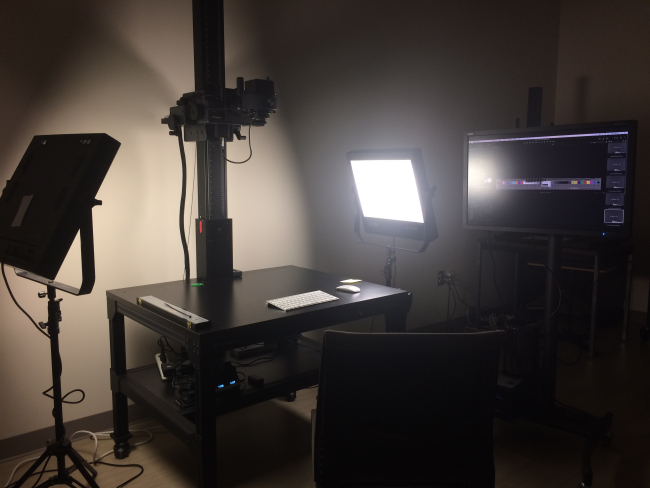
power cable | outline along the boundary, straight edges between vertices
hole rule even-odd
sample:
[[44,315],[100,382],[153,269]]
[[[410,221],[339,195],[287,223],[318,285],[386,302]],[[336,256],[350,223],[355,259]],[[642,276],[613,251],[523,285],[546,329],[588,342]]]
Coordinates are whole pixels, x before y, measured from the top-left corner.
[[249,126],[248,136],[249,148],[250,153],[248,158],[243,161],[233,161],[226,158],[226,162],[227,161],[234,164],[243,164],[250,160],[252,156],[251,136],[251,132],[252,122]]
[[186,159],[183,140],[182,128],[179,124],[175,130],[178,140],[182,166],[182,186],[179,215],[179,226],[184,258],[185,275],[185,279],[189,281],[190,272],[190,268],[188,247],[184,227],[184,217],[186,193]]
[[[193,199],[196,180],[196,176],[198,156],[198,151],[195,151],[195,160],[193,176],[192,183],[193,183],[192,190],[190,205],[190,214],[187,233],[188,245],[191,240],[192,232],[191,234],[192,219],[193,207],[194,199]],[[185,279],[185,276],[182,278]]]
[[40,328],[30,315],[19,305],[12,292],[5,273],[5,264],[6,263],[2,262],[1,267],[2,274],[5,284],[10,296],[15,304],[28,318],[40,333],[49,338],[50,336]]

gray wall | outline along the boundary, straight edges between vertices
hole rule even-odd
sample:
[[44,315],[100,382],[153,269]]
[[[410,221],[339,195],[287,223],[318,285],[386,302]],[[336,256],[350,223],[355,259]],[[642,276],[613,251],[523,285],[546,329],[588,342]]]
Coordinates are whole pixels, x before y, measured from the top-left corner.
[[[352,177],[345,161],[345,152],[355,149],[421,146],[430,184],[437,187],[434,204],[440,236],[423,255],[398,252],[396,286],[412,291],[415,297],[408,327],[442,321],[446,316],[447,289],[436,287],[437,270],[456,270],[459,290],[466,300],[473,300],[475,285],[475,242],[484,233],[462,230],[462,134],[467,131],[514,127],[517,116],[525,121],[528,86],[544,86],[544,124],[553,120],[560,2],[469,1],[449,2],[423,0],[369,0],[313,2],[286,0],[270,2],[252,2],[264,21],[257,26],[264,36],[264,50],[287,120],[293,146],[299,161],[303,186],[308,190],[308,204],[316,268],[381,283],[385,250],[356,243],[352,230],[353,214]],[[510,285],[502,284],[502,293],[507,297],[511,292]],[[377,237],[374,242],[390,242]]]
[[[105,132],[123,143],[97,197],[105,203],[94,211],[97,280],[92,295],[77,298],[63,294],[60,342],[63,361],[63,391],[82,388],[88,394],[83,404],[64,407],[64,419],[70,420],[110,410],[109,345],[105,295],[107,289],[182,279],[183,259],[178,229],[181,171],[178,144],[159,121],[182,94],[194,90],[191,1],[163,0],[60,1],[24,0],[17,2],[0,2],[0,91],[2,98],[0,125],[0,181],[9,179],[34,134]],[[276,115],[265,129],[252,129],[255,154],[248,164],[229,167],[229,215],[234,219],[235,265],[242,270],[291,264],[311,266],[303,191],[283,113]],[[51,401],[40,394],[52,384],[48,343],[12,303],[7,291],[0,290],[0,392],[0,440],[51,425]],[[252,41],[246,18],[238,13],[239,2],[227,2],[226,50],[229,87],[234,85],[236,76],[263,77],[267,74]],[[134,366],[153,362],[158,337],[127,320],[128,364]],[[8,267],[8,279],[20,304],[39,321],[47,317],[46,301],[37,299],[38,285],[16,277]],[[57,279],[73,285],[80,283],[80,264],[78,243],[72,249]],[[249,146],[243,142],[228,146],[231,160],[245,159]],[[194,146],[187,144],[188,180],[193,176]],[[194,271],[194,237],[190,238],[191,266]],[[189,225],[190,207],[186,205],[186,221]]]
[[635,119],[639,121],[639,127],[634,217],[634,237],[635,247],[631,303],[631,309],[645,312],[647,308],[648,280],[650,273],[650,221],[647,210],[650,206],[650,195],[643,183],[650,180],[650,71],[648,67],[650,63],[650,3],[644,0],[608,1],[563,0],[560,30],[557,83],[556,116],[557,123],[571,123]]

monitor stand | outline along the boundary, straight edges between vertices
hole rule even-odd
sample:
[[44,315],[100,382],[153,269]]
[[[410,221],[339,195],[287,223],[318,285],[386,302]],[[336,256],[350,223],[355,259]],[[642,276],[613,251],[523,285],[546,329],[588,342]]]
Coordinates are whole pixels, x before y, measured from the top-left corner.
[[511,391],[517,398],[513,401],[520,407],[514,417],[503,419],[508,420],[518,417],[570,433],[585,437],[582,460],[582,486],[591,486],[593,477],[590,459],[594,448],[602,441],[607,446],[611,441],[610,429],[613,419],[612,413],[608,412],[601,418],[572,407],[558,405],[555,398],[557,366],[557,344],[559,317],[557,313],[560,296],[556,280],[560,270],[563,237],[561,235],[549,234],[547,253],[546,294],[543,351],[543,356],[540,381],[536,388],[526,388],[522,385]]

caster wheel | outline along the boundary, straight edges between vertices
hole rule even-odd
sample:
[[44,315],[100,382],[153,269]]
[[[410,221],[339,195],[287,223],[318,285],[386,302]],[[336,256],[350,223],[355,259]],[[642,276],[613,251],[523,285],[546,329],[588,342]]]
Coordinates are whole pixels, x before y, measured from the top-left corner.
[[116,459],[124,459],[128,457],[130,453],[130,445],[126,444],[128,445],[122,445],[116,446],[114,450],[114,454]]
[[292,402],[296,400],[296,392],[289,392],[285,397],[285,401],[288,402]]

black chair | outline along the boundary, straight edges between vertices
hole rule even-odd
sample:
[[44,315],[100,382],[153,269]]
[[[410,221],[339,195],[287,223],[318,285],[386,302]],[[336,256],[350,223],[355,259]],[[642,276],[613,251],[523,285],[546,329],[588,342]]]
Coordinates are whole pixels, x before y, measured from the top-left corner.
[[493,449],[493,415],[499,363],[499,352],[505,341],[505,332],[495,331],[469,334],[365,333],[326,331],[324,335],[320,379],[316,412],[311,416],[314,423],[314,478],[318,487],[426,486],[455,487],[495,487],[495,476]]

